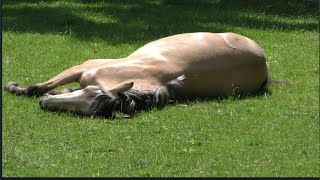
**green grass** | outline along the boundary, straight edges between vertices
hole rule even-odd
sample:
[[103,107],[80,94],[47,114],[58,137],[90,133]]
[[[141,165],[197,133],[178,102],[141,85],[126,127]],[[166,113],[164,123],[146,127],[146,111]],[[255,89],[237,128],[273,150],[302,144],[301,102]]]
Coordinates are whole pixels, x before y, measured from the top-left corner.
[[2,96],[2,176],[10,177],[15,176],[89,176],[196,176],[258,176],[268,177],[301,176],[306,177],[319,176],[319,61],[319,41],[318,26],[319,10],[299,1],[291,0],[240,1],[236,0],[176,1],[162,0],[146,1],[61,0],[55,1],[45,0],[37,1],[19,0],[3,2],[2,14],[2,86],[9,81],[15,81],[25,86],[48,79],[65,69],[91,58],[114,58],[125,57],[139,47],[150,41],[173,34],[201,31],[220,32],[232,31],[252,38],[264,48],[269,62],[273,79],[290,81],[291,86],[271,86],[269,94],[241,99],[233,97],[221,100],[197,99],[170,105],[161,110],[154,109],[148,112],[141,112],[131,119],[112,119],[82,118],[70,113],[57,113],[44,111],[39,108],[38,99],[15,96],[4,91]]

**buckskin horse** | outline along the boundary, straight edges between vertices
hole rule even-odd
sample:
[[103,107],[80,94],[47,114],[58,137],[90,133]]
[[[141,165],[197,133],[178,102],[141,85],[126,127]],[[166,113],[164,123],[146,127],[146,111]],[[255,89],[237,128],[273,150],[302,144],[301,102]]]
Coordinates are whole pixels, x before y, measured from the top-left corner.
[[[126,118],[141,110],[145,110],[155,107],[162,107],[175,96],[198,97],[206,97],[227,96],[236,94],[245,95],[256,92],[266,87],[269,81],[269,70],[263,50],[256,42],[244,36],[233,33],[220,33],[198,32],[174,35],[151,42],[140,48],[127,57],[116,59],[94,59],[88,60],[81,64],[68,69],[47,81],[35,84],[27,88],[23,88],[17,82],[8,82],[4,89],[16,95],[35,96],[45,95],[38,101],[42,109],[54,111],[63,111],[72,110],[80,115],[89,116],[100,116],[108,118],[114,117],[114,112],[122,112]],[[75,82],[80,84],[79,88],[57,91],[53,88]]]

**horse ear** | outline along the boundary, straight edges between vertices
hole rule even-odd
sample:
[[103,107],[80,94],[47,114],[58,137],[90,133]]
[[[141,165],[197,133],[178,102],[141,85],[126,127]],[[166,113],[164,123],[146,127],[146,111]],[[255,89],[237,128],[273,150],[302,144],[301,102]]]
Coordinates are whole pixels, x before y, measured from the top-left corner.
[[109,90],[109,94],[110,92],[114,97],[118,97],[118,93],[120,93],[125,92],[129,90],[133,87],[134,83],[132,82],[128,83],[122,83],[116,86]]

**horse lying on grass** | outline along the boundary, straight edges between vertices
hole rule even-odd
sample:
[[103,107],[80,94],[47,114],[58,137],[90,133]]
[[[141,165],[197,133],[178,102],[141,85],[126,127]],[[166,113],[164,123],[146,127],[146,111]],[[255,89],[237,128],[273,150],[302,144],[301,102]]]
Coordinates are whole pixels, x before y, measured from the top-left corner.
[[[65,111],[72,110],[81,115],[88,116],[102,116],[108,118],[113,117],[115,112],[120,112],[128,117],[141,110],[145,110],[155,107],[162,107],[175,96],[194,97],[211,97],[236,95],[246,95],[254,93],[266,87],[270,80],[268,67],[264,53],[257,43],[246,37],[233,33],[215,33],[199,32],[174,35],[151,42],[140,48],[127,57],[116,59],[98,59],[88,60],[81,64],[68,69],[47,81],[35,84],[27,88],[21,87],[18,83],[10,82],[6,84],[5,89],[13,94],[29,96],[39,96],[44,95],[39,102],[42,109],[53,111]],[[60,92],[53,89],[57,87],[68,84],[77,81],[81,87],[73,89],[65,89]]]

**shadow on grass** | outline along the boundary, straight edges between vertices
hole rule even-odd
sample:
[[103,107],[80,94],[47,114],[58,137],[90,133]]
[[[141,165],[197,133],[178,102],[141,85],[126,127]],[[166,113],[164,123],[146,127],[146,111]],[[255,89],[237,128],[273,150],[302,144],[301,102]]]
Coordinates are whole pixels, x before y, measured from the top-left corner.
[[[270,89],[266,88],[263,88],[255,93],[239,96],[241,95],[234,95],[222,97],[177,97],[169,101],[169,103],[165,106],[157,109],[161,110],[167,106],[168,106],[191,105],[195,103],[214,102],[220,103],[226,100],[236,101],[239,100],[249,99],[262,97],[271,96],[272,93]],[[59,110],[59,111],[47,109],[43,109],[41,110],[46,111],[49,113],[53,113],[59,115],[59,116],[78,117],[84,120],[93,119],[97,119],[95,120],[101,119],[101,120],[105,119],[105,117],[99,116],[89,117],[91,116],[84,116],[75,112],[71,110]],[[128,119],[139,116],[139,114],[143,111],[147,112],[158,107],[154,107],[149,110],[140,110],[130,117],[131,116],[124,116],[122,113],[118,112],[114,112],[114,117],[111,118],[111,120],[115,120]],[[36,99],[40,99],[39,97],[35,96],[30,97],[18,95],[16,94],[9,94],[11,95],[18,96],[22,98],[31,99],[29,98]],[[8,93],[10,92],[5,92]]]
[[221,102],[227,100],[242,100],[256,98],[262,97],[271,96],[272,94],[271,90],[267,88],[264,88],[254,93],[249,94],[245,95],[232,95],[228,96],[210,97],[176,97],[174,100],[170,101],[169,105],[187,104],[191,104],[194,102],[205,102],[212,101],[220,103]]
[[116,44],[154,40],[169,35],[181,33],[201,31],[220,32],[233,31],[237,27],[242,27],[258,29],[278,29],[284,31],[301,30],[314,31],[318,31],[318,24],[309,22],[298,22],[290,21],[288,22],[276,20],[267,15],[283,17],[295,17],[318,16],[318,9],[301,1],[289,0],[279,0],[281,1],[267,0],[262,1],[254,0],[241,1],[235,0],[189,0],[183,1],[157,0],[141,0],[133,1],[127,0],[119,1],[113,0],[109,1],[99,0],[93,0],[89,1],[85,0],[61,1],[56,2],[48,0],[42,0],[37,2],[29,0],[14,0],[3,3],[3,31],[30,33],[70,35],[85,41],[90,41],[101,39],[111,44]]

